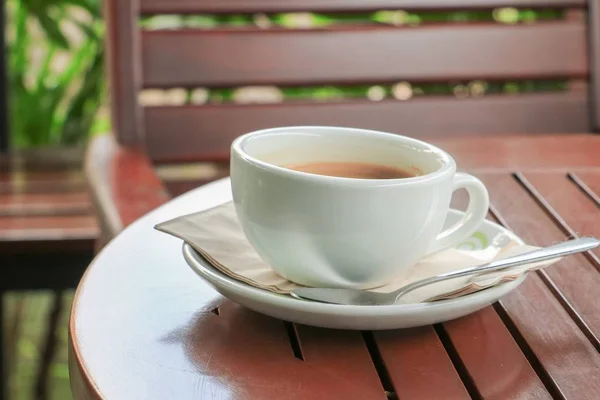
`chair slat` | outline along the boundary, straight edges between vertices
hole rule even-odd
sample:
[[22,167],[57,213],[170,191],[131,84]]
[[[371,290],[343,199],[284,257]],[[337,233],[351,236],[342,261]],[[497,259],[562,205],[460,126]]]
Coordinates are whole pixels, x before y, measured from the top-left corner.
[[381,9],[434,10],[463,9],[486,9],[500,7],[581,7],[585,6],[585,0],[373,0],[367,1],[345,0],[328,1],[316,0],[289,0],[283,1],[257,0],[141,0],[141,13],[146,14],[158,14],[165,13],[182,14],[205,13],[245,13],[313,11],[317,12],[370,11]]
[[377,102],[361,101],[337,103],[286,103],[279,105],[236,105],[169,107],[150,107],[145,110],[147,144],[150,157],[156,161],[228,160],[230,142],[236,137],[249,131],[277,126],[312,125],[336,125],[388,131],[415,137],[432,137],[458,133],[466,135],[479,136],[484,134],[586,132],[588,117],[586,92],[560,92],[553,93],[512,96],[487,96],[480,98],[459,99],[451,98],[426,98],[404,101],[393,100]]
[[0,191],[0,216],[34,216],[87,215],[93,213],[93,209],[89,195],[85,192],[43,193],[25,193],[19,192],[15,193],[3,194]]
[[10,217],[0,216],[0,242],[13,242],[11,243],[34,241],[54,241],[55,245],[60,241],[73,241],[78,240],[85,242],[95,239],[98,233],[98,229],[96,218],[92,215],[77,215],[75,216],[52,216]]
[[479,78],[492,79],[521,79],[551,77],[585,77],[588,72],[585,24],[578,21],[552,21],[532,25],[470,24],[424,26],[415,28],[361,27],[320,30],[239,30],[213,31],[192,30],[166,31],[143,31],[142,38],[143,77],[145,87],[210,87],[271,84],[282,85],[303,85],[307,84],[412,81],[441,81]]

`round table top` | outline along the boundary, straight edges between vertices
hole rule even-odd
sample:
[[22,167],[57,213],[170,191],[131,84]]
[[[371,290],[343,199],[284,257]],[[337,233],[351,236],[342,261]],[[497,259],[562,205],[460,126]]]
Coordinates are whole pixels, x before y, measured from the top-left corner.
[[[385,398],[385,394],[361,335],[357,332],[338,332],[333,336],[321,329],[295,326],[248,310],[222,297],[188,267],[182,255],[182,241],[153,229],[156,224],[175,217],[215,206],[231,198],[229,180],[225,179],[199,188],[171,201],[148,214],[128,227],[102,250],[91,264],[80,284],[73,305],[70,328],[71,342],[70,364],[72,387],[76,398],[139,399],[235,398],[244,399],[284,398],[311,399],[354,398],[358,399]],[[302,356],[298,353],[289,329],[302,338]]]
[[[70,381],[76,399],[347,399],[405,399],[537,398],[599,399],[600,381],[589,377],[600,376],[600,355],[597,350],[598,324],[597,288],[600,282],[593,255],[571,256],[543,274],[532,274],[518,289],[495,305],[460,319],[433,326],[384,332],[334,331],[291,324],[252,312],[220,296],[188,267],[181,254],[182,241],[152,229],[156,223],[211,207],[230,199],[229,181],[222,180],[195,190],[172,201],[133,223],[103,249],[88,269],[76,293],[70,324]],[[564,240],[565,230],[598,237],[597,208],[600,185],[598,157],[599,135],[557,135],[522,139],[471,139],[467,142],[450,141],[445,148],[457,156],[458,164],[476,173],[486,183],[495,206],[493,214],[533,244],[542,245]],[[479,164],[485,170],[473,171]]]

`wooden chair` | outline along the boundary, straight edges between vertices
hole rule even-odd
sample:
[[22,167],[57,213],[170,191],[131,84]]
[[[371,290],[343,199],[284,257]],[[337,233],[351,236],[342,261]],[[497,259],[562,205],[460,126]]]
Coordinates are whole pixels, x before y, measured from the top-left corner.
[[[114,138],[100,138],[90,145],[87,161],[87,174],[108,236],[117,234],[123,227],[170,196],[204,182],[199,176],[163,183],[155,172],[154,166],[211,161],[217,176],[227,175],[228,145],[238,135],[256,129],[288,125],[343,125],[389,131],[427,139],[450,135],[527,134],[594,131],[598,128],[600,83],[596,80],[600,60],[597,52],[588,52],[600,45],[598,4],[581,0],[350,0],[326,1],[304,0],[279,1],[259,0],[106,0],[113,126]],[[274,104],[196,104],[144,106],[137,98],[144,89],[195,88],[233,88],[268,85],[299,87],[330,84],[343,85],[383,85],[406,81],[410,84],[483,81],[500,82],[536,79],[565,79],[566,89],[558,91],[514,94],[503,93],[460,96],[417,96],[404,100],[388,97],[380,101],[361,99],[330,101],[286,101]],[[146,30],[137,23],[144,16],[159,14],[267,14],[287,12],[356,13],[400,9],[407,11],[490,10],[498,7],[567,8],[562,19],[510,25],[493,22],[423,24],[416,26],[394,26],[389,24],[335,25],[317,29],[287,29],[276,27]]]

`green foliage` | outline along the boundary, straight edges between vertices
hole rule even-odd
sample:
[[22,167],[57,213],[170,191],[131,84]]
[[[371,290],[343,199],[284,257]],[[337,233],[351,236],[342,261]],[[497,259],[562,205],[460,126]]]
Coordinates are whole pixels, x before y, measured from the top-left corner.
[[77,145],[85,142],[94,124],[97,113],[101,106],[104,89],[103,70],[103,26],[101,21],[99,0],[8,0],[8,48],[10,56],[9,67],[9,114],[13,146],[20,147],[55,145]]

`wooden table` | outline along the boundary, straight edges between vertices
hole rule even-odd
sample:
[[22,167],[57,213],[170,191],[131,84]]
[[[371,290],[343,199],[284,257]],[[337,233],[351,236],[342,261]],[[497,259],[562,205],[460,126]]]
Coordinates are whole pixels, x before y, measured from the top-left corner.
[[[219,181],[179,197],[132,224],[97,256],[84,277],[75,298],[70,326],[72,385],[76,398],[139,399],[371,399],[498,399],[600,399],[600,251],[568,257],[552,268],[529,275],[524,284],[500,302],[468,317],[438,325],[399,331],[373,332],[337,331],[295,325],[257,314],[221,297],[187,267],[181,255],[181,241],[153,230],[154,224],[182,214],[217,205],[228,197],[228,181]],[[600,236],[600,136],[587,135],[549,136],[438,141],[441,146],[456,156],[459,165],[480,177],[488,186],[492,204],[490,218],[507,226],[531,244],[547,245],[577,234]]]

